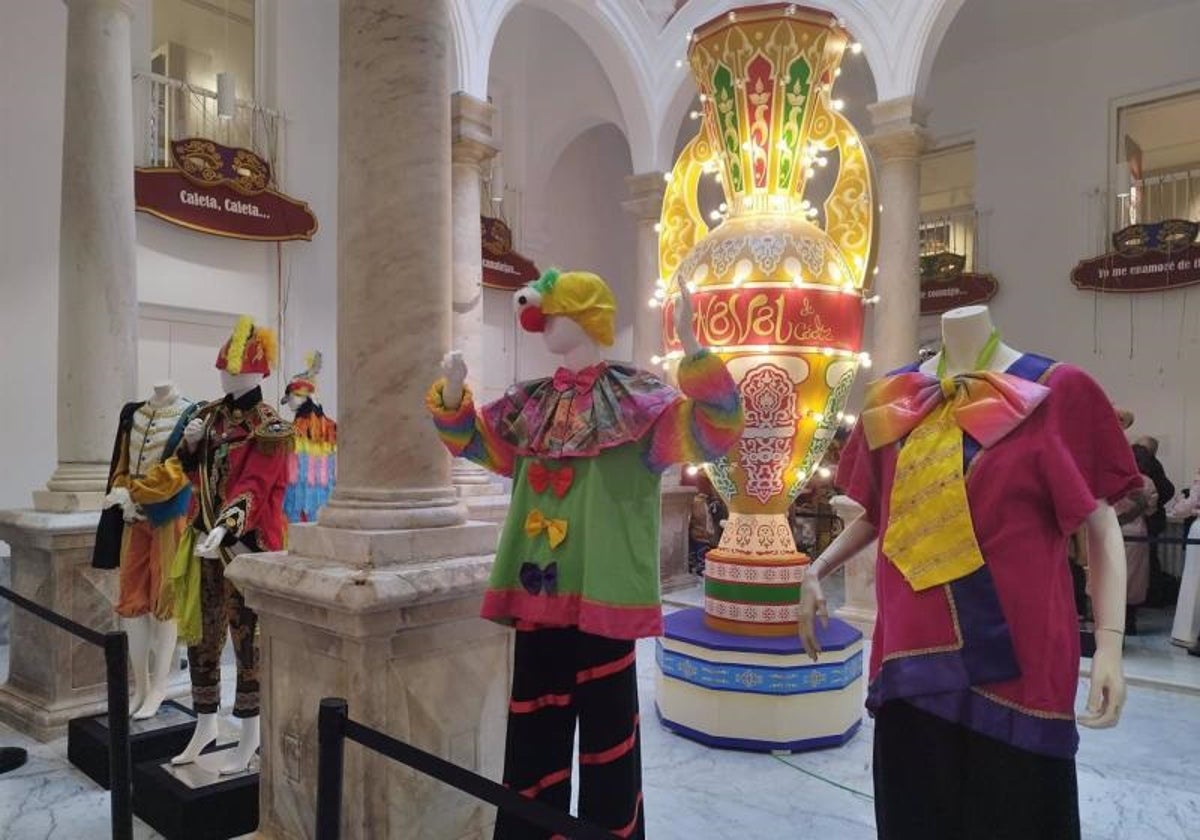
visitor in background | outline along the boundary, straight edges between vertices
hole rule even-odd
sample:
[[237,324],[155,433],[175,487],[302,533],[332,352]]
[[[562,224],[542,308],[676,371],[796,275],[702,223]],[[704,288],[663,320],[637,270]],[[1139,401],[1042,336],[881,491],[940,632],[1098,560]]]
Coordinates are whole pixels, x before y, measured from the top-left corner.
[[698,482],[698,491],[692,501],[689,528],[688,555],[688,569],[691,574],[703,576],[704,571],[705,557],[715,542],[715,525],[710,508],[712,489],[706,476],[701,476]]
[[1127,541],[1125,545],[1127,565],[1127,600],[1125,629],[1126,635],[1137,635],[1136,615],[1137,607],[1145,603],[1150,580],[1150,545],[1145,541],[1148,534],[1147,520],[1160,506],[1154,483],[1146,473],[1149,466],[1149,452],[1143,447],[1134,444],[1133,451],[1143,483],[1141,488],[1130,494],[1114,506],[1124,536],[1137,538],[1136,541]]
[[[1141,436],[1134,444],[1135,457],[1139,458],[1139,468],[1154,484],[1160,503],[1159,507],[1146,517],[1147,531],[1150,539],[1155,540],[1166,531],[1167,517],[1164,505],[1174,497],[1176,490],[1157,457],[1159,442],[1155,437]],[[1151,542],[1149,554],[1150,562],[1150,580],[1146,606],[1161,606],[1175,602],[1177,595],[1177,585],[1173,577],[1163,572],[1160,562],[1160,555],[1157,543]],[[1138,457],[1139,447],[1146,453]]]
[[[1189,653],[1200,657],[1200,608],[1200,545],[1188,544],[1186,548],[1184,569],[1177,601],[1172,632],[1172,643],[1190,647]],[[1166,505],[1166,513],[1170,519],[1183,521],[1188,540],[1200,540],[1200,519],[1196,518],[1200,508],[1200,471],[1198,471],[1191,487],[1181,491]]]

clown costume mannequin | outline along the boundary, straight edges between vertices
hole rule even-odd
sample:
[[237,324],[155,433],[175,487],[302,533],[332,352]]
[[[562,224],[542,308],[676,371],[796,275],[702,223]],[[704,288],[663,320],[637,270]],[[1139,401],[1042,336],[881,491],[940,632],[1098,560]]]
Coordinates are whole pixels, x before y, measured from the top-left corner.
[[197,726],[190,742],[172,764],[191,764],[216,737],[220,690],[220,657],[227,635],[232,637],[237,666],[237,685],[233,715],[243,723],[239,742],[220,772],[228,775],[246,770],[260,743],[258,657],[255,636],[257,617],[224,574],[225,566],[239,553],[283,550],[287,525],[283,510],[288,455],[291,448],[292,430],[263,399],[259,382],[269,374],[275,358],[275,336],[270,330],[255,326],[249,316],[242,317],[216,359],[226,397],[205,406],[185,430],[181,461],[193,476],[200,508],[176,556],[171,575],[180,636],[187,642]]
[[93,567],[107,569],[119,567],[119,593],[116,611],[129,638],[129,651],[136,691],[129,707],[135,720],[154,718],[166,696],[168,681],[174,664],[177,633],[166,576],[186,526],[192,494],[190,482],[176,455],[186,426],[200,406],[181,396],[172,381],[155,383],[152,393],[145,401],[126,404],[122,410],[113,449],[104,511],[99,522],[93,556]]
[[[451,353],[444,363],[444,377],[432,386],[427,403],[448,450],[514,480],[512,499],[481,615],[516,628],[515,657],[503,782],[513,789],[567,811],[571,800],[573,746],[579,726],[579,816],[624,838],[644,838],[635,648],[637,638],[659,635],[662,629],[658,566],[660,474],[673,463],[710,461],[731,450],[741,435],[743,420],[737,389],[719,357],[700,348],[691,330],[691,305],[685,294],[677,317],[687,353],[677,372],[682,395],[650,373],[604,362],[601,349],[612,344],[616,302],[604,281],[593,273],[551,271],[515,295],[520,323],[528,331],[542,333],[547,348],[564,360],[552,378],[518,383],[496,402],[476,411],[460,354]],[[549,834],[502,812],[494,835],[501,840],[547,838]]]
[[943,315],[943,353],[921,365],[899,370],[868,386],[863,412],[842,456],[837,484],[865,510],[806,572],[801,595],[801,635],[811,656],[819,652],[812,623],[826,612],[820,581],[878,536],[876,579],[878,613],[872,645],[867,705],[876,720],[873,764],[877,826],[881,840],[932,838],[1068,840],[1081,836],[1074,756],[1078,745],[1074,704],[1079,668],[1079,634],[1067,553],[1068,538],[1082,526],[1086,529],[1097,644],[1087,708],[1077,721],[1093,729],[1115,726],[1126,694],[1121,662],[1125,595],[1125,563],[1121,534],[1112,505],[1141,483],[1113,406],[1096,383],[1080,369],[1004,346],[985,307],[965,307]]

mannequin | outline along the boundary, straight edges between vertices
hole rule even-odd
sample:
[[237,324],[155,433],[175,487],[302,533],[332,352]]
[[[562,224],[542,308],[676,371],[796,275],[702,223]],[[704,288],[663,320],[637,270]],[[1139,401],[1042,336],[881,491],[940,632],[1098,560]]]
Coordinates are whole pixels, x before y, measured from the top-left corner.
[[262,399],[260,380],[268,375],[275,356],[275,335],[243,316],[216,358],[225,398],[207,405],[185,430],[182,460],[193,476],[200,508],[174,562],[171,578],[179,593],[176,603],[181,635],[187,641],[197,724],[189,745],[171,761],[177,765],[191,763],[216,739],[220,688],[220,653],[230,633],[237,661],[237,689],[233,716],[241,721],[240,739],[219,772],[232,775],[246,770],[259,747],[261,738],[258,697],[258,653],[255,643],[257,616],[245,604],[241,595],[224,576],[224,566],[241,552],[282,550],[286,539],[286,524],[282,507],[293,430]]
[[184,530],[191,495],[189,483],[175,454],[181,441],[183,430],[199,406],[180,396],[172,381],[158,382],[145,402],[127,404],[123,409],[114,448],[104,512],[98,530],[92,565],[102,568],[120,567],[119,597],[116,609],[127,635],[135,689],[130,708],[136,720],[154,718],[166,696],[168,682],[174,663],[177,629],[173,619],[170,589],[165,586],[166,572]]
[[316,378],[321,369],[322,357],[318,351],[308,354],[306,370],[291,378],[281,402],[293,411],[294,447],[289,459],[287,491],[284,502],[284,510],[289,522],[305,522],[316,521],[317,513],[326,503],[333,490],[336,478],[337,423],[326,415],[316,393]]
[[[676,316],[687,356],[680,364],[678,379],[685,397],[649,373],[604,362],[602,348],[612,344],[615,301],[606,284],[593,273],[551,271],[515,295],[520,322],[527,331],[542,333],[546,347],[564,362],[554,377],[516,384],[502,399],[477,411],[465,383],[467,371],[460,354],[451,352],[443,362],[444,377],[431,388],[426,402],[448,450],[514,480],[512,500],[482,611],[483,617],[516,627],[515,657],[504,775],[504,784],[567,811],[570,805],[573,748],[578,725],[581,817],[622,837],[644,838],[634,640],[662,633],[658,580],[659,476],[671,464],[715,459],[736,445],[744,423],[736,387],[719,357],[701,349],[692,332],[691,304],[685,289]],[[548,835],[503,812],[494,831],[499,840],[530,840]]]
[[[868,706],[876,717],[876,810],[881,839],[928,836],[1067,838],[1079,836],[1074,760],[1077,737],[1070,722],[1078,664],[1078,637],[1066,558],[1066,540],[1082,524],[1086,529],[1097,644],[1089,696],[1078,723],[1096,729],[1115,726],[1126,696],[1122,665],[1126,560],[1113,502],[1141,483],[1114,411],[1097,385],[1077,369],[1014,350],[1001,342],[986,306],[950,310],[942,319],[943,351],[933,358],[870,385],[865,409],[841,463],[837,484],[866,509],[807,570],[801,594],[801,637],[812,658],[819,654],[813,621],[828,618],[820,581],[877,538],[878,621],[873,645]],[[935,782],[911,762],[954,763],[947,755],[968,755],[989,769],[939,767]],[[958,777],[986,778],[994,763],[1007,769],[989,778],[994,791],[976,790]],[[934,471],[961,458],[957,479]],[[928,412],[914,426],[910,412]],[[950,632],[936,639],[938,622]],[[965,521],[969,533],[950,529]],[[1026,797],[1020,785],[1035,786]]]

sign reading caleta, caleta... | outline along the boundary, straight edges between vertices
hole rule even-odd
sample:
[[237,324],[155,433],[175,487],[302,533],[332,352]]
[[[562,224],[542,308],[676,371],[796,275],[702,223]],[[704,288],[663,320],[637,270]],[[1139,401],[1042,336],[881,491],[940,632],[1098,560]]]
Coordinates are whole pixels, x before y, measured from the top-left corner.
[[311,240],[319,225],[307,203],[290,197],[274,189],[269,163],[250,150],[223,146],[205,138],[188,138],[172,143],[173,167],[135,169],[135,199],[136,209],[185,228],[219,236],[264,241]]
[[1173,219],[1156,223],[1131,225],[1113,234],[1112,241],[1113,250],[1105,255],[1078,262],[1071,275],[1072,282],[1078,289],[1104,292],[1127,293],[1152,292],[1184,287],[1200,283],[1200,246],[1195,242],[1200,225],[1189,220]]

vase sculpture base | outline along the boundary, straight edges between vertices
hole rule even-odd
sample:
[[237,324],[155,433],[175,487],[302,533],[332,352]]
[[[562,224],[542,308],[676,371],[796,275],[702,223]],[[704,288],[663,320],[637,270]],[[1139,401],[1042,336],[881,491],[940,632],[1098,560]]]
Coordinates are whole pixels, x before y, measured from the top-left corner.
[[847,623],[832,618],[827,627],[817,627],[823,651],[815,664],[805,653],[798,638],[755,638],[718,632],[707,625],[703,611],[695,607],[666,616],[664,636],[657,641],[657,711],[664,726],[675,733],[708,746],[749,751],[802,751],[840,746],[848,741],[860,727],[864,692],[862,634]]

